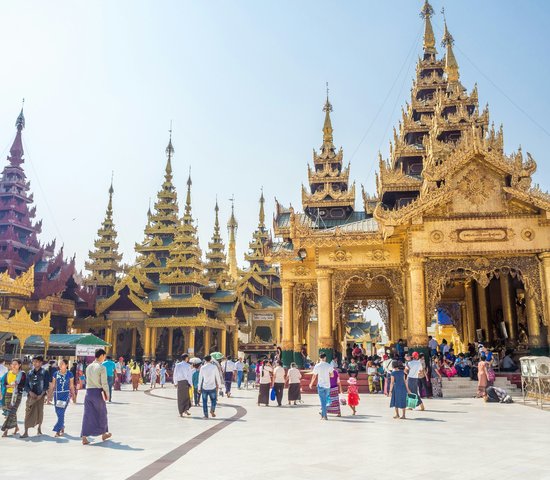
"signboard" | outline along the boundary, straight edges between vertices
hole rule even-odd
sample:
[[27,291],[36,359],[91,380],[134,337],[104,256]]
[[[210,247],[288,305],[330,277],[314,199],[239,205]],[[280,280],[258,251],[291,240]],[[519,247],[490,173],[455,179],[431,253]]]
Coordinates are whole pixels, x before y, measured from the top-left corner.
[[253,313],[252,319],[255,321],[274,321],[275,319],[275,314],[273,313]]
[[88,357],[91,356],[95,356],[95,351],[100,348],[105,348],[99,345],[76,345],[76,356],[84,356]]

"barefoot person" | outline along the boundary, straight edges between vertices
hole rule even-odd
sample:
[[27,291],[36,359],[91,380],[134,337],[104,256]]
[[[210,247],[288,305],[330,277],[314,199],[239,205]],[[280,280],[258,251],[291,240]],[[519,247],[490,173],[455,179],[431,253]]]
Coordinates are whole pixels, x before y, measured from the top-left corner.
[[41,429],[41,425],[43,421],[43,411],[51,378],[47,370],[42,367],[43,363],[43,356],[38,355],[33,358],[33,368],[27,373],[26,380],[25,390],[28,394],[25,412],[25,423],[24,421],[25,431],[21,438],[28,438],[28,429],[37,426],[37,431],[38,435],[42,435]]
[[6,414],[6,418],[1,428],[3,432],[3,437],[7,437],[10,429],[14,429],[14,435],[18,433],[19,430],[17,422],[17,411],[21,402],[26,380],[26,375],[21,369],[21,360],[15,358],[11,363],[11,369],[3,377],[3,391],[5,391],[4,402],[4,407]]
[[319,362],[315,365],[309,387],[312,389],[315,382],[317,379],[317,388],[321,406],[321,419],[328,420],[327,409],[330,404],[330,393],[331,379],[334,375],[334,369],[326,360],[326,354],[322,353],[319,357]]
[[[390,407],[395,409],[394,419],[406,419],[407,395],[410,391],[407,383],[405,380],[404,366],[401,360],[394,360],[392,365],[391,382],[389,390],[389,395],[391,398]],[[401,418],[399,415],[399,408],[402,412]]]
[[101,364],[105,361],[106,353],[104,349],[98,349],[95,353],[95,361],[88,366],[86,371],[87,379],[87,386],[84,404],[84,411],[81,434],[82,442],[85,445],[89,444],[88,436],[101,436],[103,441],[113,436],[108,431],[108,424],[106,402],[109,398],[109,386],[107,380],[107,373],[105,367]]
[[193,386],[192,375],[192,370],[190,365],[187,361],[189,356],[186,354],[182,354],[180,362],[176,363],[173,374],[173,383],[177,390],[177,401],[180,418],[184,415],[191,415],[189,411],[191,407],[191,401],[189,391],[192,384]]
[[53,392],[53,402],[57,418],[57,422],[53,428],[56,437],[64,436],[64,423],[65,413],[70,401],[70,399],[74,397],[74,381],[72,373],[68,369],[68,360],[62,359],[59,363],[59,368],[54,375],[49,389]]
[[216,417],[215,411],[216,407],[218,389],[221,388],[222,382],[221,376],[218,367],[212,363],[212,357],[208,355],[204,357],[204,363],[199,372],[199,391],[202,396],[204,418],[208,420],[208,398],[211,402],[210,413],[211,417]]

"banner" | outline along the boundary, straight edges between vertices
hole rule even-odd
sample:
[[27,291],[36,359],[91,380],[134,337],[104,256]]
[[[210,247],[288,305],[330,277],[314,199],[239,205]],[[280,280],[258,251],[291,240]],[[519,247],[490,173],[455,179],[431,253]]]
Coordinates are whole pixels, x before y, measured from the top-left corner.
[[100,348],[105,348],[99,345],[76,345],[76,356],[84,356],[88,357],[91,356],[95,356],[95,351]]

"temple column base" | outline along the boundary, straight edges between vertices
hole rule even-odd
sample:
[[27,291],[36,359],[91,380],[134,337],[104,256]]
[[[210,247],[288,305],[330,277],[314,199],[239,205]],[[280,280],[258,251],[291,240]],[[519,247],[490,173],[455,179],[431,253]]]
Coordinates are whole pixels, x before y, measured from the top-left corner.
[[282,355],[281,359],[285,368],[289,368],[293,360],[294,362],[294,352],[291,350],[282,350]]
[[293,360],[296,364],[299,369],[303,369],[304,367],[304,360],[301,351],[294,351],[293,354]]

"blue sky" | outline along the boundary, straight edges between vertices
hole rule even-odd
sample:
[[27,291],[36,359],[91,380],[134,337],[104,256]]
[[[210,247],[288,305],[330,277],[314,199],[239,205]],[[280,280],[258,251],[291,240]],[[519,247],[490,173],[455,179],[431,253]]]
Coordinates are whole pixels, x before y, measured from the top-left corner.
[[[5,158],[14,134],[14,123],[24,96],[27,127],[23,135],[27,161],[25,167],[43,224],[43,241],[56,237],[68,254],[76,253],[79,267],[83,265],[105,211],[111,170],[115,178],[115,219],[126,263],[134,260],[133,242],[142,241],[149,199],[154,199],[162,181],[169,124],[173,120],[174,174],[177,191],[183,201],[188,170],[192,167],[194,212],[203,249],[212,233],[214,201],[218,195],[223,223],[227,222],[231,195],[235,194],[238,223],[238,256],[240,263],[257,222],[258,198],[263,185],[270,219],[276,197],[283,203],[300,207],[300,184],[306,181],[306,166],[321,141],[325,82],[329,81],[336,143],[344,148],[345,161],[351,161],[351,178],[373,191],[378,149],[387,157],[392,128],[400,118],[400,109],[409,96],[416,60],[421,51],[421,0],[363,1],[289,0],[211,1],[69,1],[47,2],[30,0],[25,2],[3,2],[0,18],[3,70],[0,82],[0,147]],[[444,4],[463,83],[470,90],[477,81],[482,106],[488,102],[495,125],[504,124],[506,151],[515,150],[519,144],[534,155],[539,167],[535,179],[546,191],[550,186],[550,135],[548,81],[550,77],[549,35],[550,5],[545,1],[480,0],[434,1],[434,29],[439,39],[442,33],[441,8]]]

